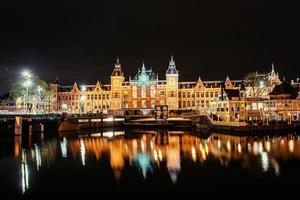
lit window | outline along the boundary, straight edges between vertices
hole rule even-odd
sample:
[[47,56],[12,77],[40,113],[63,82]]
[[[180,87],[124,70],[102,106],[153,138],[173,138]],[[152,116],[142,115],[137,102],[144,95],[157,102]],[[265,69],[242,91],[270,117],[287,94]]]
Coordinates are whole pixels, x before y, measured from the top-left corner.
[[142,89],[141,92],[141,94],[142,98],[146,98],[146,87],[144,84],[141,89]]
[[146,108],[147,107],[146,104],[146,100],[142,100],[142,108]]
[[138,87],[134,86],[132,88],[132,96],[135,98],[137,98],[137,88]]
[[150,95],[153,99],[155,97],[156,93],[155,87],[156,86],[152,85],[150,87]]

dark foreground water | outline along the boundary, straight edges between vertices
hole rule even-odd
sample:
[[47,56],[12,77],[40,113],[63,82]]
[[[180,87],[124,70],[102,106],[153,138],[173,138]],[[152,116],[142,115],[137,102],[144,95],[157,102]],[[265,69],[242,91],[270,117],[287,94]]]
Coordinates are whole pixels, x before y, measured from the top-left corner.
[[0,183],[1,199],[11,199],[18,198],[31,199],[71,197],[108,196],[128,196],[142,198],[153,196],[158,198],[162,195],[206,196],[233,196],[241,198],[252,196],[258,198],[262,196],[268,197],[281,195],[288,196],[300,194],[300,137],[295,133],[283,136],[245,137],[237,137],[213,133],[207,136],[201,136],[189,132],[177,131],[103,131],[93,133],[60,135],[56,134],[49,136],[39,134],[29,137],[0,137]]

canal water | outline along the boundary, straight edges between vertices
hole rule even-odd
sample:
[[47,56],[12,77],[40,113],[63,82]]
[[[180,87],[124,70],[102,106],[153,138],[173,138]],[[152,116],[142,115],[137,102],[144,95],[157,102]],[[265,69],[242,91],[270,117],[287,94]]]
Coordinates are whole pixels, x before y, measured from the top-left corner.
[[232,196],[242,198],[251,196],[255,197],[284,196],[297,195],[299,191],[300,175],[300,137],[295,132],[282,136],[239,137],[215,133],[209,134],[196,133],[185,131],[143,131],[103,130],[105,131],[86,132],[79,134],[55,134],[49,135],[39,134],[23,137],[0,137],[0,194],[8,199],[31,199],[71,197],[109,196],[128,196],[140,198],[158,197],[162,195],[207,196],[216,197]]

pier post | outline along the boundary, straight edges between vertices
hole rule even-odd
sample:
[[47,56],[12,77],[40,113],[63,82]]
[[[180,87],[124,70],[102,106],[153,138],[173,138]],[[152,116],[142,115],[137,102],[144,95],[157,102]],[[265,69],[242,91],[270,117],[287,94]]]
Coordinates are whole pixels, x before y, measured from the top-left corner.
[[15,126],[14,131],[15,135],[22,135],[22,117],[20,116],[16,116],[15,119]]

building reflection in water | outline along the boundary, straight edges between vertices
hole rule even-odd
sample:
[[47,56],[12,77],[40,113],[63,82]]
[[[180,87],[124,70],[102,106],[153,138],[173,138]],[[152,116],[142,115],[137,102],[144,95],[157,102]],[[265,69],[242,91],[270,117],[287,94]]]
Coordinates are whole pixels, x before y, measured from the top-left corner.
[[166,152],[167,162],[167,166],[171,179],[174,184],[177,182],[177,177],[181,169],[180,156],[180,138],[178,137],[170,137],[169,142],[169,143],[167,146]]
[[155,168],[161,166],[162,162],[166,162],[166,166],[171,178],[172,182],[176,183],[181,170],[181,158],[188,159],[200,164],[204,162],[209,158],[218,160],[222,166],[228,166],[232,160],[239,161],[242,167],[251,169],[252,164],[249,158],[252,157],[259,161],[259,166],[257,166],[262,172],[273,171],[276,176],[280,176],[280,166],[277,160],[286,159],[290,157],[295,157],[300,158],[300,143],[298,138],[289,136],[284,138],[280,137],[268,138],[235,137],[227,135],[213,134],[208,138],[204,139],[180,132],[172,133],[171,131],[163,133],[159,132],[150,131],[138,133],[134,139],[123,139],[123,133],[119,133],[117,138],[113,132],[106,133],[80,138],[79,144],[77,139],[72,139],[68,144],[75,159],[79,151],[84,165],[86,157],[93,154],[99,160],[104,153],[109,153],[110,157],[110,165],[115,175],[116,179],[120,179],[122,174],[122,170],[126,164],[126,161],[131,164],[135,164],[145,179],[148,173],[154,171]]
[[48,140],[40,144],[33,143],[32,147],[22,151],[22,144],[21,137],[15,137],[14,142],[14,156],[20,160],[21,172],[20,180],[23,193],[29,188],[29,170],[31,176],[36,173],[44,166],[48,167],[58,159],[62,159],[66,162],[70,159],[77,160],[80,164],[84,166],[88,165],[91,158],[95,158],[100,165],[106,160],[100,159],[105,155],[109,155],[109,164],[114,174],[116,180],[120,180],[125,172],[124,168],[128,165],[135,166],[143,178],[147,178],[151,173],[155,173],[157,169],[165,167],[169,173],[170,179],[175,185],[180,179],[180,175],[184,162],[190,161],[195,165],[200,165],[210,160],[214,160],[224,167],[228,166],[233,162],[238,163],[241,168],[261,173],[270,172],[276,176],[280,176],[280,163],[286,160],[293,159],[300,159],[300,141],[298,136],[294,135],[290,135],[283,137],[238,137],[213,133],[207,138],[203,138],[197,137],[188,133],[177,131],[164,131],[160,132],[154,131],[131,132],[127,134],[123,131],[110,131],[69,138],[63,136],[58,142],[56,139]]
[[116,142],[112,143],[109,144],[110,158],[110,163],[111,167],[113,170],[115,176],[117,180],[119,180],[121,176],[121,171],[123,168],[125,164],[124,161],[124,156],[125,150],[123,149],[123,145],[121,141],[122,140],[117,140]]
[[142,153],[137,154],[135,157],[134,161],[136,164],[136,165],[142,173],[143,177],[146,178],[148,172],[152,172],[153,171],[152,166],[152,162],[151,155],[147,153],[142,152]]

